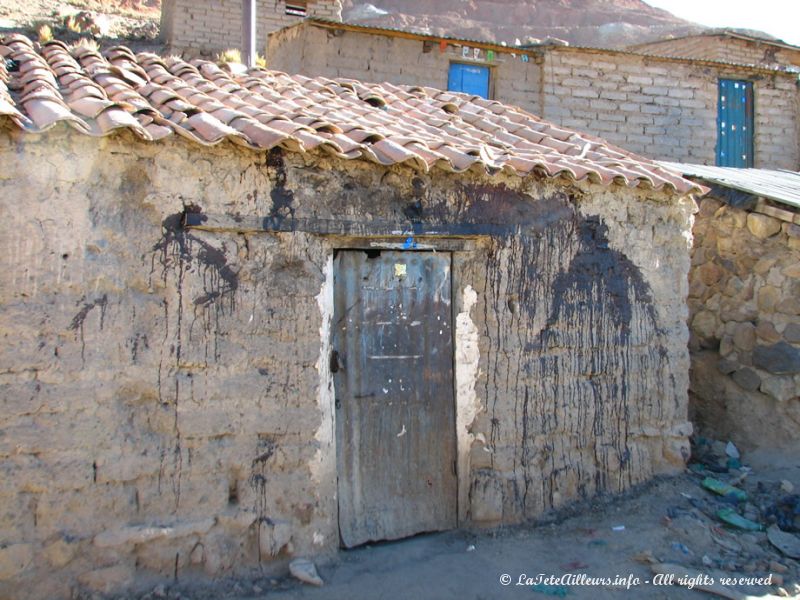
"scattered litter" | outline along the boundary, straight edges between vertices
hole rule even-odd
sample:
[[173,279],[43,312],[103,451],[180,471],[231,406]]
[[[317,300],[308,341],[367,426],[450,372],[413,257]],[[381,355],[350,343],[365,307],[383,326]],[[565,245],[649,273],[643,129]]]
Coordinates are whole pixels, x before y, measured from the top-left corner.
[[694,553],[684,544],[679,542],[674,542],[670,545],[674,550],[678,551],[687,556],[688,556]]
[[738,453],[738,449],[731,443],[727,444],[723,442],[711,440],[700,437],[695,442],[692,453],[694,462],[688,467],[695,473],[703,474],[707,471],[719,473],[727,473],[730,468],[735,468],[740,466],[739,457],[734,458],[728,453]]
[[716,516],[722,521],[727,524],[740,529],[748,531],[763,531],[763,527],[761,525],[743,517],[734,510],[730,508],[724,508],[717,511]]
[[612,530],[616,532],[620,532],[625,530],[625,526],[623,525],[612,526]]
[[748,502],[744,506],[741,513],[744,517],[751,520],[756,522],[760,521],[760,513],[756,506]]
[[694,498],[693,497],[692,495],[685,492],[684,492],[679,493],[685,498],[690,500]]
[[729,442],[725,447],[725,454],[728,458],[727,463],[729,469],[737,469],[742,466],[741,458],[743,457],[739,453],[739,449],[735,446],[733,442]]
[[717,528],[712,528],[711,539],[717,544],[723,548],[731,552],[738,553],[742,552],[743,549],[740,543],[728,534]]
[[790,481],[786,480],[781,480],[780,485],[781,491],[787,494],[791,494],[794,490],[794,486]]
[[644,564],[652,564],[658,562],[655,558],[651,550],[647,550],[637,554],[632,557],[633,560]]
[[608,542],[604,540],[600,539],[596,539],[598,540],[592,540],[587,544],[590,546],[599,546],[597,547],[607,546]]
[[401,437],[405,435],[407,431],[405,426],[403,423],[401,431],[397,434],[396,433],[396,437]]
[[702,499],[693,498],[693,499],[689,501],[693,508],[697,509],[698,511],[707,516],[712,517],[714,516],[714,509],[709,503]]
[[767,530],[767,536],[771,544],[779,550],[785,555],[791,558],[800,559],[800,538],[790,533],[784,532],[777,525],[772,525]]
[[732,486],[737,486],[743,482],[747,478],[750,473],[750,469],[742,468],[742,472],[728,483]]
[[474,545],[469,545],[466,549],[467,552],[472,552],[476,550],[476,546]]
[[707,555],[703,555],[702,559],[702,564],[707,567],[711,567],[714,565],[714,561]]
[[564,598],[569,594],[569,588],[565,586],[541,584],[537,584],[530,587],[534,592],[546,595]]
[[725,452],[728,457],[734,459],[739,459],[741,456],[739,451],[733,442],[729,441],[726,446]]
[[324,582],[318,574],[315,566],[313,562],[304,558],[296,558],[289,565],[289,569],[292,576],[301,581],[308,584],[318,586],[322,586]]
[[765,518],[770,522],[776,523],[783,531],[796,532],[800,532],[800,495],[795,494],[782,497],[773,503],[765,509],[764,514]]
[[743,490],[736,488],[717,479],[709,477],[706,477],[702,482],[702,487],[721,496],[734,499],[738,501],[747,501],[747,493]]
[[674,519],[686,516],[691,516],[691,512],[689,510],[676,506],[668,507],[666,512],[667,512],[665,525],[669,525],[669,522]]

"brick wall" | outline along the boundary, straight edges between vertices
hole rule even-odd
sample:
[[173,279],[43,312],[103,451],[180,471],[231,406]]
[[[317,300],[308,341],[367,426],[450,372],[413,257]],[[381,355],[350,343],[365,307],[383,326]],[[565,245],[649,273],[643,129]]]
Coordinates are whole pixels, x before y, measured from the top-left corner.
[[627,149],[652,158],[706,164],[715,163],[718,78],[748,79],[754,81],[755,99],[755,167],[797,169],[799,165],[797,91],[793,74],[766,75],[746,68],[707,65],[620,53],[562,48],[544,53],[543,76],[543,118],[569,127],[593,133]]
[[[242,31],[241,0],[218,0],[214,2],[206,0],[165,0],[162,9],[162,35],[166,44],[173,50],[197,54],[209,55],[229,48],[240,48],[242,39]],[[299,22],[304,17],[286,14],[286,0],[257,0],[257,20],[258,52],[263,54],[265,50],[265,41],[268,33]],[[308,0],[308,16],[336,20],[341,20],[342,0]]]
[[336,31],[314,26],[305,26],[278,32],[270,35],[267,52],[268,66],[274,69],[311,76],[341,77],[352,78],[368,82],[429,86],[447,90],[450,62],[468,62],[489,66],[491,71],[492,96],[508,104],[516,105],[534,113],[538,112],[540,69],[533,56],[523,63],[521,55],[513,56],[511,52],[496,52],[493,60],[489,61],[486,50],[479,50],[479,60],[474,60],[474,48],[468,48],[470,59],[463,56],[464,46],[450,44],[442,51],[438,43],[392,36],[374,35],[366,32]]
[[770,65],[778,64],[786,66],[795,65],[800,67],[800,49],[793,50],[759,42],[723,36],[695,36],[692,37],[661,41],[635,47],[637,52],[667,56],[684,57],[732,62],[741,64]]

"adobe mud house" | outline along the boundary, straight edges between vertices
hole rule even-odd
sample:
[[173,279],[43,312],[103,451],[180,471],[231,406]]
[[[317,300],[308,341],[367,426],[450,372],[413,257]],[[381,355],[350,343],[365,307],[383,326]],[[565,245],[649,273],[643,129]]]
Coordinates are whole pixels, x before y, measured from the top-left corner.
[[105,54],[55,41],[40,47],[19,35],[0,43],[0,197],[2,203],[2,383],[0,595],[63,599],[76,587],[108,591],[168,578],[209,577],[283,567],[290,556],[321,554],[362,542],[475,524],[516,523],[594,494],[619,492],[659,474],[681,471],[687,454],[687,281],[694,184],[598,139],[560,128],[501,103],[423,88],[293,76],[257,69],[235,76],[214,64],[111,49]]

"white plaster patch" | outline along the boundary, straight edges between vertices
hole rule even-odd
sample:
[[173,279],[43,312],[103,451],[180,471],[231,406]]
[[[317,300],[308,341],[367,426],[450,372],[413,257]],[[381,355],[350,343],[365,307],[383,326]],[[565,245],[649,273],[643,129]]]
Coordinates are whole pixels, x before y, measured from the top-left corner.
[[320,355],[315,366],[319,374],[319,383],[318,406],[321,417],[321,423],[314,436],[318,443],[318,449],[314,458],[309,465],[312,480],[319,485],[336,481],[335,473],[336,467],[334,445],[334,389],[329,360],[331,349],[331,327],[334,309],[333,266],[333,258],[331,253],[323,267],[324,281],[319,294],[316,298],[321,317],[320,332]]
[[480,354],[478,329],[470,316],[470,312],[477,302],[479,296],[470,284],[463,289],[462,302],[462,311],[456,316],[455,345],[456,408],[456,421],[459,486],[459,520],[465,520],[468,503],[469,488],[470,448],[475,437],[469,430],[475,418],[482,408],[475,389],[479,371]]

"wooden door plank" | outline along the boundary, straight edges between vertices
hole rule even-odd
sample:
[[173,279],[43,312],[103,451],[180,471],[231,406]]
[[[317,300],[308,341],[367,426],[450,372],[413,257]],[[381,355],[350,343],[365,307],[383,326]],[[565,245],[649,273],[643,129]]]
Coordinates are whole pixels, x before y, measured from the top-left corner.
[[337,402],[337,458],[339,473],[339,519],[342,542],[347,548],[373,540],[396,539],[422,532],[456,527],[455,420],[452,361],[450,255],[441,253],[384,251],[373,257],[362,251],[339,251],[335,264],[334,346],[339,367],[334,376]]

